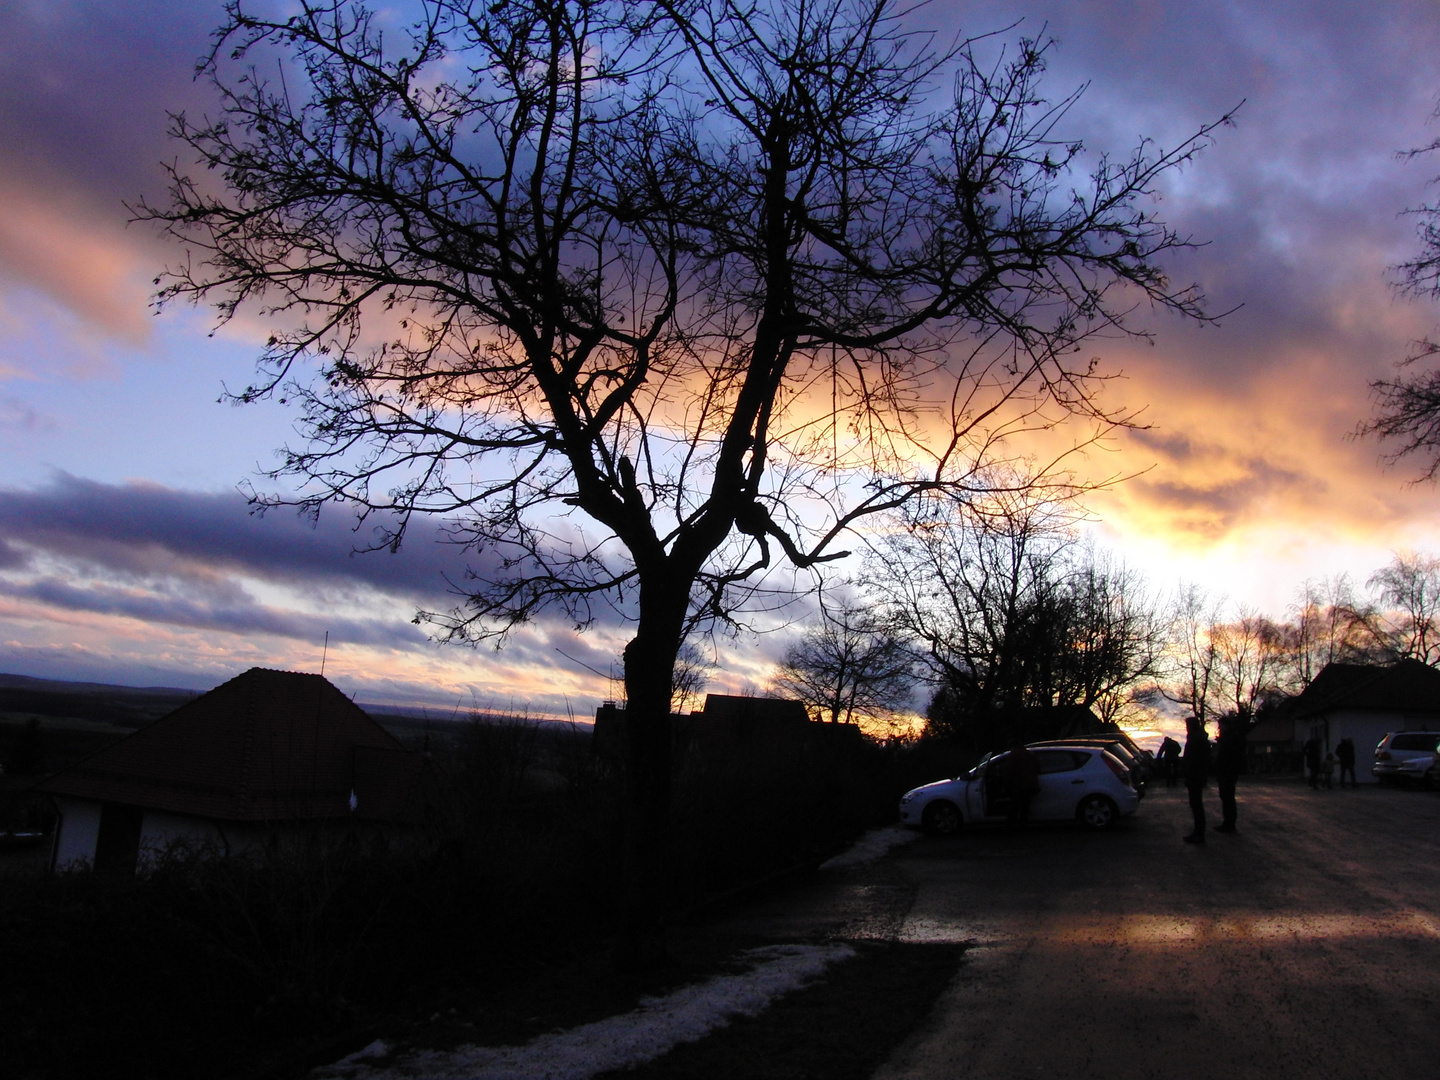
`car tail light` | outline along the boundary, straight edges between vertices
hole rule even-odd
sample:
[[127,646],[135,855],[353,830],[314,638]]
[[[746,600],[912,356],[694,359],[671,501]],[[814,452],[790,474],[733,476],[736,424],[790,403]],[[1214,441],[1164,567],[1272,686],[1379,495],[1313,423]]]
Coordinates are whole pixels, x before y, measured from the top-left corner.
[[1392,754],[1387,750],[1376,750],[1376,761],[1388,761],[1392,760]]
[[1102,749],[1101,754],[1102,759],[1120,781],[1128,786],[1132,786],[1129,770],[1117,758]]

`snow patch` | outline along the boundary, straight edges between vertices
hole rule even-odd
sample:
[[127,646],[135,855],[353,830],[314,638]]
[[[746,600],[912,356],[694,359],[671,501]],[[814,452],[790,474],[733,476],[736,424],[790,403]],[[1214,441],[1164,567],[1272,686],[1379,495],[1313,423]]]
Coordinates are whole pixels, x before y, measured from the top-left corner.
[[757,964],[744,974],[719,976],[657,998],[645,998],[633,1012],[576,1028],[544,1035],[521,1047],[464,1046],[451,1051],[419,1051],[399,1053],[391,1066],[377,1067],[366,1063],[391,1051],[380,1041],[334,1064],[314,1070],[311,1075],[319,1080],[584,1080],[603,1072],[632,1068],[658,1058],[681,1043],[697,1041],[736,1017],[756,1017],[774,998],[800,988],[823,973],[830,964],[855,956],[854,948],[845,944],[823,945],[776,945],[748,951],[742,955]]
[[893,848],[919,839],[918,833],[900,826],[892,826],[867,831],[847,850],[821,864],[819,869],[823,871],[848,868],[867,864],[880,858]]

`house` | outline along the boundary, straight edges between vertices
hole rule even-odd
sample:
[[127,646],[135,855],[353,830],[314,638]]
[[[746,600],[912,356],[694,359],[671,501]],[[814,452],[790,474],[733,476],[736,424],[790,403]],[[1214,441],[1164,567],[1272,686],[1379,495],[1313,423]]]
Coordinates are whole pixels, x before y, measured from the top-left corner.
[[279,841],[317,833],[350,835],[418,821],[425,756],[409,750],[321,675],[253,668],[37,786],[53,798],[59,817],[50,860],[53,870],[82,866],[132,872],[148,856],[177,843],[209,847],[226,854],[263,852]]
[[1320,739],[1323,749],[1332,750],[1342,738],[1351,737],[1357,752],[1356,767],[1358,780],[1373,780],[1373,750],[1386,733],[1407,730],[1440,730],[1440,671],[1412,658],[1387,666],[1329,663],[1276,722],[1287,726],[1270,734],[1257,727],[1249,739],[1254,746],[1257,736],[1288,736],[1296,750],[1312,737]]
[[[858,725],[825,723],[812,720],[803,702],[792,699],[716,694],[707,694],[703,709],[686,714],[671,714],[672,744],[677,768],[702,769],[764,759],[771,761],[799,761],[821,749],[853,748],[864,744]],[[593,750],[603,758],[617,763],[622,752],[626,708],[608,701],[597,710],[593,739]]]

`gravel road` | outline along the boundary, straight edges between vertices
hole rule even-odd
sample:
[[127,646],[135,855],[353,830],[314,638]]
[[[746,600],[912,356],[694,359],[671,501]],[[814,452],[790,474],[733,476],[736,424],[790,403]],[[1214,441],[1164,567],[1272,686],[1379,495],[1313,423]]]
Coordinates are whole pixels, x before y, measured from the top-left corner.
[[950,840],[929,839],[900,849],[886,860],[913,892],[895,931],[903,941],[974,941],[958,977],[925,1023],[877,1075],[876,1080],[1034,1077],[1099,1078],[1440,1077],[1440,796],[1384,789],[1314,791],[1296,781],[1242,782],[1239,835],[1213,835],[1203,849],[1179,842],[1190,821],[1183,789],[1153,789],[1135,818],[1102,835],[1048,827],[1021,834],[973,832]]

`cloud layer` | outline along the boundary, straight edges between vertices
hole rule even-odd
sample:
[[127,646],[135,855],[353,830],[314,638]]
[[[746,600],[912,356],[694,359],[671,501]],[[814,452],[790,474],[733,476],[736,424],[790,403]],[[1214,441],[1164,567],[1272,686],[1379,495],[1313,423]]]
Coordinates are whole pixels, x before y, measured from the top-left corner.
[[[161,655],[187,638],[214,642],[218,658],[237,651],[275,666],[314,668],[328,634],[331,659],[387,698],[426,700],[455,697],[551,712],[564,711],[567,693],[599,697],[591,667],[604,673],[615,661],[614,631],[603,627],[585,638],[544,625],[517,634],[506,654],[436,646],[411,618],[417,610],[448,610],[461,601],[449,582],[462,580],[467,568],[484,571],[477,555],[445,541],[442,521],[419,522],[398,554],[363,550],[373,539],[338,507],[313,522],[281,509],[257,516],[239,493],[200,494],[141,483],[109,485],[61,474],[37,490],[0,490],[0,626],[54,624],[58,637],[131,640],[143,655],[148,634],[158,670],[175,672]],[[22,636],[0,645],[0,658],[31,655]],[[78,676],[72,665],[49,663],[42,674]],[[438,671],[440,684],[424,686]]]
[[[397,699],[506,698],[563,710],[567,699],[601,695],[624,638],[616,625],[583,636],[542,621],[498,654],[435,647],[409,620],[415,609],[449,606],[445,574],[456,578],[468,560],[424,524],[399,556],[351,554],[366,541],[343,512],[323,516],[316,528],[281,512],[253,518],[239,495],[212,493],[242,480],[233,462],[262,462],[287,435],[285,418],[256,410],[238,417],[199,412],[246,361],[248,326],[224,342],[206,339],[204,321],[175,311],[157,323],[145,309],[151,277],[175,255],[146,228],[127,228],[125,202],[162,197],[167,112],[213,107],[192,69],[222,11],[219,2],[67,0],[0,7],[0,200],[0,448],[7,464],[0,492],[0,668],[147,681],[188,672],[220,677],[251,661],[312,667],[328,629],[338,670]],[[1163,219],[1205,244],[1172,262],[1175,280],[1201,282],[1220,323],[1195,328],[1140,310],[1134,321],[1155,331],[1155,343],[1096,342],[1107,370],[1126,373],[1106,391],[1113,405],[1143,409],[1149,428],[1124,436],[1084,465],[1096,477],[1136,474],[1093,502],[1105,536],[1162,580],[1196,577],[1276,610],[1305,576],[1373,570],[1389,547],[1425,546],[1440,519],[1440,500],[1378,467],[1378,448],[1346,437],[1369,410],[1367,387],[1440,321],[1435,305],[1395,300],[1386,269],[1413,253],[1415,221],[1402,211],[1425,200],[1440,160],[1401,161],[1396,152],[1432,141],[1440,70],[1440,22],[1430,1],[1194,4],[1178,0],[1118,0],[1102,5],[1043,0],[940,0],[906,17],[949,35],[1003,29],[1058,38],[1046,89],[1053,98],[1087,82],[1090,87],[1064,123],[1093,147],[1123,154],[1145,135],[1171,147],[1245,100],[1234,127],[1160,192]],[[726,659],[726,685],[756,684],[780,644],[772,640]]]

